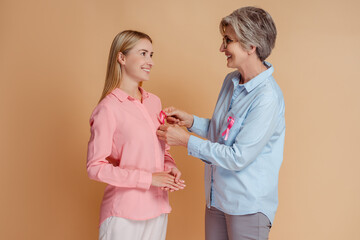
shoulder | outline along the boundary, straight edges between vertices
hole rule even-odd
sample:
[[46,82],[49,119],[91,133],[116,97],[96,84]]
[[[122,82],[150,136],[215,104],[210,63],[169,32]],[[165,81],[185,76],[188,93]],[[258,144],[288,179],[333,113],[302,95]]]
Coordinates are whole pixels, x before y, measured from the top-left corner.
[[91,119],[92,118],[99,115],[103,115],[112,116],[113,114],[116,102],[116,101],[115,97],[111,94],[108,94],[105,98],[100,101],[94,109],[91,115]]
[[149,98],[150,99],[153,101],[160,102],[161,102],[160,98],[156,95],[152,93],[148,92]]
[[156,106],[156,107],[161,109],[162,107],[161,101],[159,97],[156,95],[152,93],[149,93],[148,91],[148,101],[150,104],[151,105]]
[[281,101],[283,101],[283,95],[281,90],[279,86],[273,77],[274,76],[270,76],[265,82],[263,88],[260,89],[260,95],[261,95],[266,98],[272,98]]
[[253,103],[253,107],[258,106],[276,106],[282,108],[283,104],[284,106],[284,100],[281,89],[280,88],[277,84],[275,80],[271,75],[270,77],[265,80],[257,89],[254,98]]

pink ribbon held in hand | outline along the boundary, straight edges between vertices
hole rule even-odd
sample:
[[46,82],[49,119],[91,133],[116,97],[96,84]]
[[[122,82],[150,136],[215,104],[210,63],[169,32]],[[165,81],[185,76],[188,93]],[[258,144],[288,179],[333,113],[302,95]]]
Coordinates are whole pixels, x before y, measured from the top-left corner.
[[227,120],[228,124],[227,128],[222,134],[222,136],[226,135],[225,136],[224,140],[226,141],[228,139],[228,135],[230,130],[232,127],[234,123],[234,118],[230,116],[229,116]]
[[165,120],[167,116],[165,112],[163,111],[161,111],[159,115],[159,118],[160,122],[162,125],[165,124]]

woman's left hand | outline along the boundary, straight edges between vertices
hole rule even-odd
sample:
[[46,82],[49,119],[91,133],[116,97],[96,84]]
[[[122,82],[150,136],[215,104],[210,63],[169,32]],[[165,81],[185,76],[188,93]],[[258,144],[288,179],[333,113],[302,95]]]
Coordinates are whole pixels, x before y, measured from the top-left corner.
[[184,129],[177,125],[172,125],[167,124],[163,125],[160,125],[159,129],[157,131],[157,135],[159,139],[165,141],[168,145],[173,146],[183,146],[187,147],[188,142],[190,137],[190,134],[184,130]]

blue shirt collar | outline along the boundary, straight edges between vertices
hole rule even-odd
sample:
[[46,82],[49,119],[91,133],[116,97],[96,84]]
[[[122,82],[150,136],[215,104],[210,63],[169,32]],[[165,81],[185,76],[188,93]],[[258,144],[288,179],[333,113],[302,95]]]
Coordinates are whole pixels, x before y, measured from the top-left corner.
[[270,76],[271,76],[274,71],[274,70],[273,66],[269,63],[265,61],[264,60],[264,64],[269,68],[246,83],[244,84],[239,84],[240,76],[241,78],[240,73],[235,77],[232,80],[234,84],[234,87],[238,87],[237,86],[241,87],[244,86],[247,92],[251,92],[254,89]]

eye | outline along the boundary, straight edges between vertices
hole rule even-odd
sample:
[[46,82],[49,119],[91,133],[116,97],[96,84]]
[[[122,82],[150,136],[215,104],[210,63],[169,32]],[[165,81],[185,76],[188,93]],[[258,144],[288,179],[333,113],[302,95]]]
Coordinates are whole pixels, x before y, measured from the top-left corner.
[[234,41],[230,39],[231,38],[225,37],[225,40],[228,45],[230,43]]
[[153,57],[153,53],[151,53],[150,55],[151,59]]
[[140,54],[143,56],[147,55],[146,54],[146,52],[141,52]]

